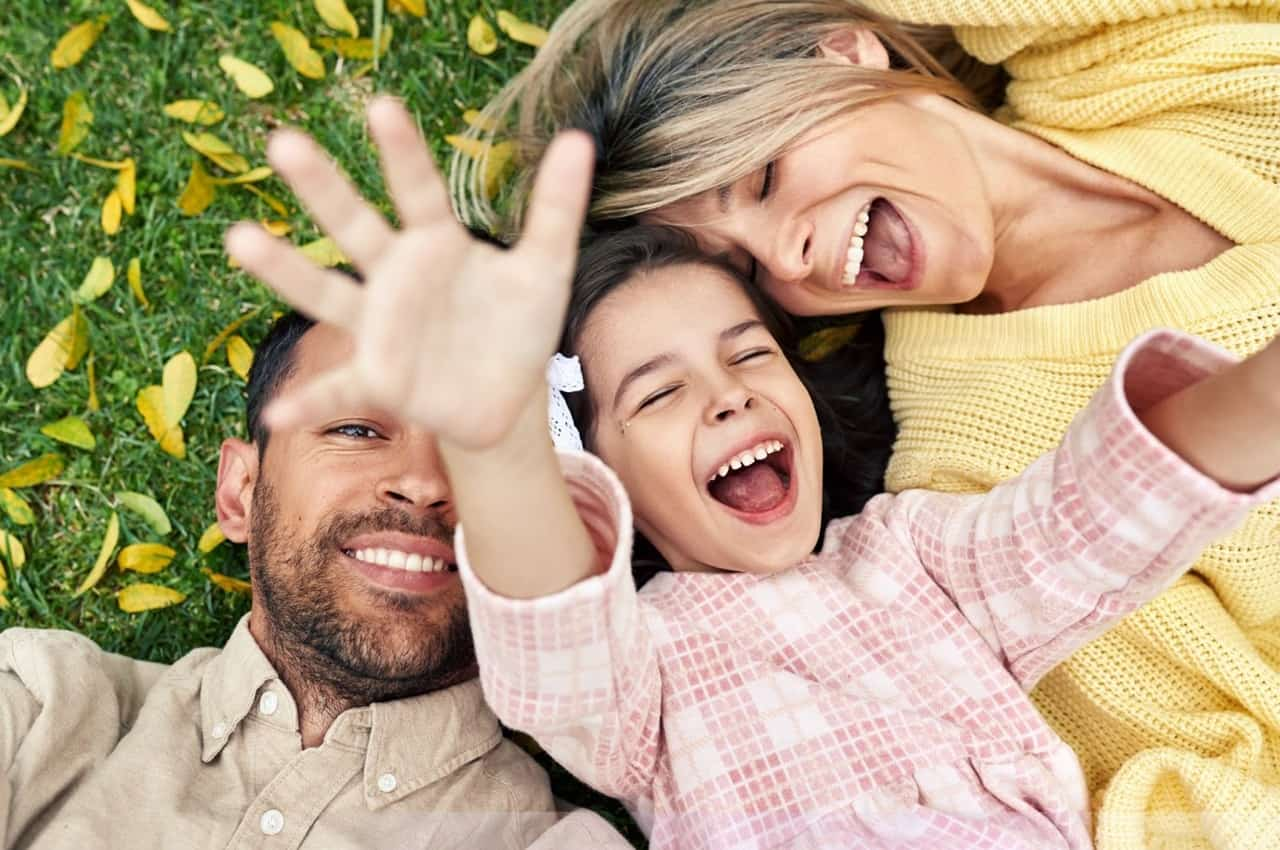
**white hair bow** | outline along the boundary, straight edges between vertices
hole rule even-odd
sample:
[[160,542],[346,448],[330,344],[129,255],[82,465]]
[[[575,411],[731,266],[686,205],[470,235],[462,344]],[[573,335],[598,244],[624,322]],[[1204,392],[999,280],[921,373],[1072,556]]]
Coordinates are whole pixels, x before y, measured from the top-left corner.
[[585,386],[580,361],[577,356],[567,357],[557,353],[549,361],[546,371],[546,378],[550,387],[548,416],[550,432],[556,449],[583,450],[583,443],[565,399],[563,393],[581,391]]

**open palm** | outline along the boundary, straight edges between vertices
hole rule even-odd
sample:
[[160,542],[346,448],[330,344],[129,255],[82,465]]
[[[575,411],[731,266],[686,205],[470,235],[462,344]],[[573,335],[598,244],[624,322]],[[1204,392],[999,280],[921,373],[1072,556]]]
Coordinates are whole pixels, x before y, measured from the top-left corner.
[[591,147],[583,134],[566,134],[548,150],[535,184],[524,234],[509,252],[473,238],[453,215],[445,186],[411,117],[396,100],[381,97],[369,108],[369,126],[380,153],[385,179],[403,226],[398,231],[370,206],[312,139],[297,131],[276,132],[268,147],[269,159],[322,227],[364,275],[363,286],[338,272],[318,267],[293,246],[246,222],[228,231],[227,249],[242,265],[305,314],[348,330],[355,342],[352,361],[283,396],[268,413],[274,428],[367,404],[392,412],[466,448],[484,448],[504,437],[538,388],[560,335],[589,188]]

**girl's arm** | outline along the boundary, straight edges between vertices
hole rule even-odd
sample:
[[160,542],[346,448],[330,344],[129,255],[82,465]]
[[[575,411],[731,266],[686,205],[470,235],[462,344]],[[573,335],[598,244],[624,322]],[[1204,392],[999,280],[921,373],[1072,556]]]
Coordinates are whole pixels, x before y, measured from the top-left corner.
[[1280,494],[1280,347],[1275,344],[1243,364],[1206,343],[1170,330],[1145,335],[1121,355],[1111,377],[1072,425],[1059,448],[1038,460],[1021,475],[978,497],[913,491],[872,501],[859,519],[837,527],[835,546],[867,546],[861,536],[889,532],[913,556],[1027,689],[1073,651],[1164,589],[1192,563],[1204,547],[1231,530],[1249,509]]

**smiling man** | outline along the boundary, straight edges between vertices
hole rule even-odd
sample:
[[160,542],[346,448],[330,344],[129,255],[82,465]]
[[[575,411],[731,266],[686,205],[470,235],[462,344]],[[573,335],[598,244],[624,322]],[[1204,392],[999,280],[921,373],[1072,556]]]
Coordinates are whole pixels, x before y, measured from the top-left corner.
[[488,850],[630,847],[599,817],[582,809],[558,820],[545,773],[504,737],[482,698],[452,545],[455,520],[450,490],[432,435],[372,409],[352,408],[339,418],[308,422],[268,434],[260,420],[265,405],[279,393],[322,374],[351,355],[344,332],[291,313],[278,320],[257,353],[248,388],[249,441],[229,439],[222,446],[216,497],[219,523],[230,540],[247,543],[253,587],[253,606],[222,649],[197,649],[169,667],[108,654],[72,632],[14,629],[0,633],[0,839],[2,847],[40,850],[149,847]]

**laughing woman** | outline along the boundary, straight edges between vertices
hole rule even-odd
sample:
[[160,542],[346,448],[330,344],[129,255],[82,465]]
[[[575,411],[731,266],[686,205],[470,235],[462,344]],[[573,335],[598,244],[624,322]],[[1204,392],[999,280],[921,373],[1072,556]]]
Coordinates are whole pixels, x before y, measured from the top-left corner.
[[[725,255],[793,314],[836,315],[885,307],[890,392],[900,432],[887,478],[889,489],[985,490],[1015,474],[1058,440],[1129,339],[1154,326],[1177,326],[1247,355],[1280,330],[1280,0],[866,0],[577,0],[529,67],[489,108],[520,143],[519,160],[534,163],[554,130],[575,125],[596,134],[599,155],[591,215],[598,228],[644,219],[687,227],[706,251]],[[1239,532],[1207,552],[1190,576],[1049,675],[1034,696],[1046,718],[1081,757],[1093,797],[1101,848],[1274,846],[1280,815],[1280,505],[1256,510]],[[494,224],[496,214],[481,191],[486,169],[455,162],[454,191],[464,215]],[[521,208],[522,182],[510,206]]]

